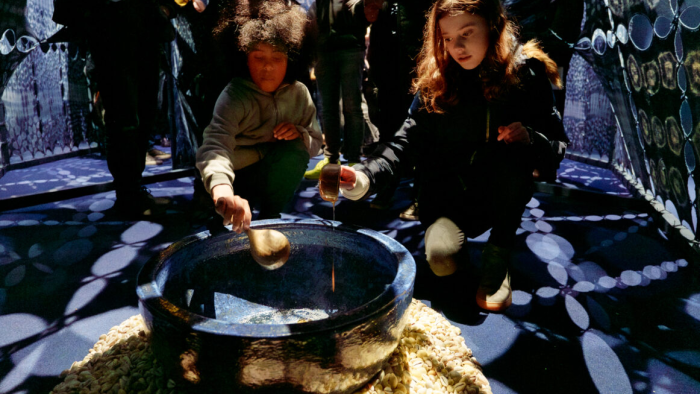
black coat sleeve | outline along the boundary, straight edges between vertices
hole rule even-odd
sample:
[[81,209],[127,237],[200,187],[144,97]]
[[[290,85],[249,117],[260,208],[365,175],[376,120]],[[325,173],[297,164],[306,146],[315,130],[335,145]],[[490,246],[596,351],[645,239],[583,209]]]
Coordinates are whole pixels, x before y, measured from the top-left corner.
[[522,101],[529,119],[525,125],[529,129],[536,155],[535,168],[540,172],[540,180],[547,181],[553,181],[556,177],[556,171],[559,167],[559,163],[563,160],[569,140],[564,130],[561,116],[556,108],[554,96],[550,82],[546,74],[544,64],[537,59],[529,59],[526,64],[527,68],[523,80],[525,98]]
[[402,175],[408,173],[415,165],[417,158],[417,151],[416,142],[424,123],[421,121],[425,114],[425,110],[421,110],[422,104],[419,94],[416,94],[406,119],[401,127],[389,142],[380,144],[369,154],[367,159],[353,168],[357,171],[361,171],[366,174],[370,181],[370,187],[365,197],[387,190],[394,190],[399,183]]

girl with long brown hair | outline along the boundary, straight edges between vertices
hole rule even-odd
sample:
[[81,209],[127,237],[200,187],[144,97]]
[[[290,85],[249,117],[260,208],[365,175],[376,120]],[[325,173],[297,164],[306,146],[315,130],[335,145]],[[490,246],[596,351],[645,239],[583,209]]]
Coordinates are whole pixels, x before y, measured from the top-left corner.
[[426,258],[433,272],[439,276],[451,275],[467,263],[469,253],[465,247],[466,239],[476,237],[490,229],[490,235],[481,255],[482,265],[476,303],[485,310],[502,311],[511,304],[510,272],[511,252],[525,206],[534,194],[533,171],[543,179],[554,179],[568,141],[555,108],[551,85],[560,83],[555,63],[532,41],[522,45],[517,41],[517,28],[507,17],[499,0],[438,0],[430,11],[414,87],[416,95],[408,117],[391,142],[381,146],[364,162],[351,168],[343,167],[343,194],[350,199],[361,199],[397,182],[403,170],[415,165],[419,172],[418,193],[421,223],[426,228],[425,239]]

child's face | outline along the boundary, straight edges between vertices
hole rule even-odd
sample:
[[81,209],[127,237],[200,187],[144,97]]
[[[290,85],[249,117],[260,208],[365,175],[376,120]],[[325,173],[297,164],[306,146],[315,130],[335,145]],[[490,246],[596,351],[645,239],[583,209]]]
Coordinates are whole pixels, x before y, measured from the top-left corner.
[[262,90],[266,92],[274,92],[281,84],[285,76],[287,68],[287,55],[275,49],[272,45],[265,43],[259,43],[247,54],[247,65],[253,82]]
[[489,46],[489,31],[487,22],[483,17],[465,12],[454,16],[445,16],[439,20],[439,26],[442,34],[442,38],[449,54],[461,67],[467,70],[471,70],[477,67],[481,63],[485,56]]

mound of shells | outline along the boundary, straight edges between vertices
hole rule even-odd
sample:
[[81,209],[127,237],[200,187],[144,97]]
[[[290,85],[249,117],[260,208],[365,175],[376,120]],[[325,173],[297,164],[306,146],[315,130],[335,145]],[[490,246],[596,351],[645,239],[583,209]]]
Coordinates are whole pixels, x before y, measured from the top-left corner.
[[[458,328],[450,324],[443,316],[419,301],[413,300],[408,311],[409,321],[398,346],[379,374],[356,393],[367,394],[440,394],[444,393],[491,394],[491,388],[471,350],[466,346]],[[144,394],[186,394],[184,390],[164,375],[150,348],[149,334],[141,316],[135,315],[101,336],[98,341],[83,360],[74,362],[70,368],[60,373],[63,379],[49,394],[69,393]]]

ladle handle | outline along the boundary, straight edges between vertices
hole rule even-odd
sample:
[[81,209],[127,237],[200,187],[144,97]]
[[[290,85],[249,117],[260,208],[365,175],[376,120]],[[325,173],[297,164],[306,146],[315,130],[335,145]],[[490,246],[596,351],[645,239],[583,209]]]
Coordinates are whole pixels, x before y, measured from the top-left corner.
[[[211,236],[216,236],[228,233],[233,231],[224,226],[222,220],[220,216],[215,216],[207,222],[206,225],[207,230],[209,231]],[[253,228],[248,230],[244,230],[244,233],[250,237],[249,231],[253,231]]]

